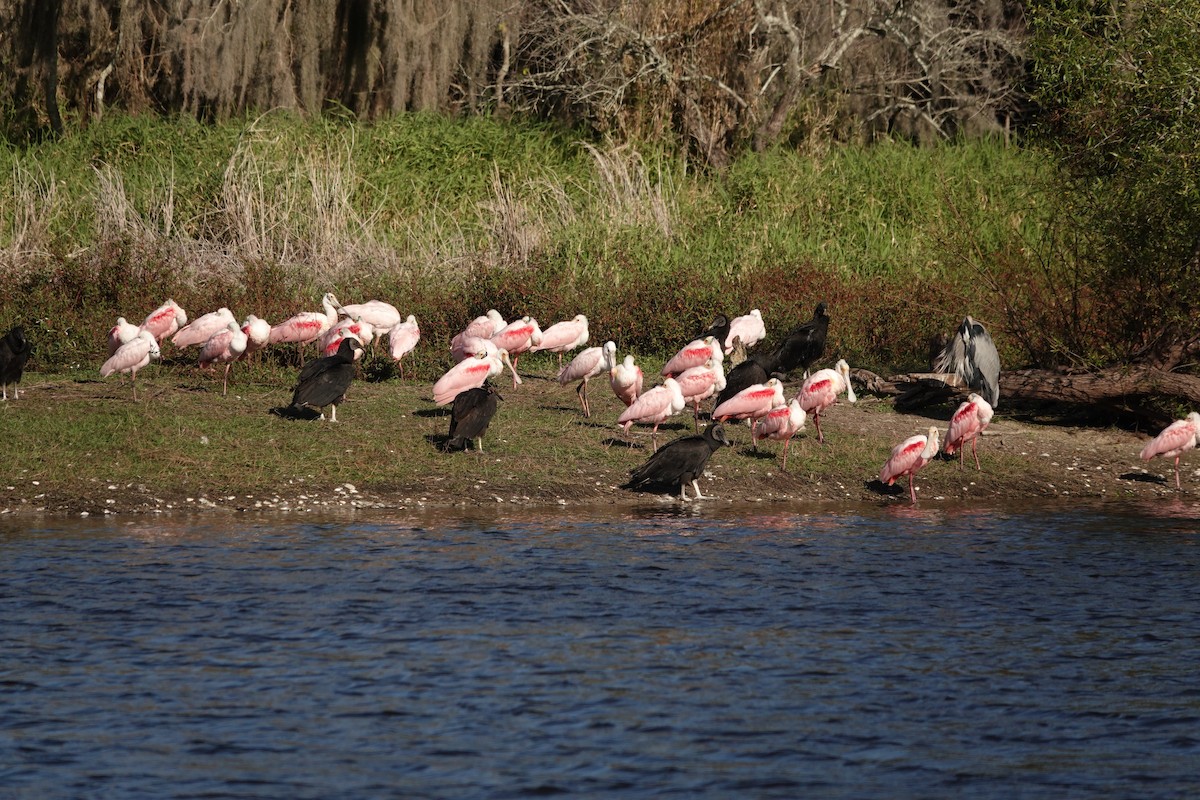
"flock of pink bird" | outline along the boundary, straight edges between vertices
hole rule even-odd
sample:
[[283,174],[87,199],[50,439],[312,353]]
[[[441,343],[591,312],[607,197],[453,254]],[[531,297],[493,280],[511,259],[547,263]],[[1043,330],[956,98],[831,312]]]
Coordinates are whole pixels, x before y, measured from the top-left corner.
[[223,307],[190,321],[185,311],[171,299],[148,315],[139,327],[120,317],[108,333],[109,357],[99,370],[102,377],[129,373],[136,401],[136,373],[161,355],[161,344],[167,340],[181,350],[195,346],[200,348],[198,362],[201,367],[224,364],[222,395],[227,393],[229,372],[234,362],[248,358],[255,352],[269,345],[295,342],[300,346],[302,360],[304,345],[315,341],[323,355],[333,355],[344,338],[353,337],[366,346],[377,337],[388,336],[389,352],[403,375],[403,357],[414,349],[420,338],[419,326],[413,314],[404,319],[394,306],[377,300],[343,306],[331,292],[322,298],[322,311],[302,312],[274,325],[254,315],[247,316],[240,326],[230,309]]
[[[690,406],[698,430],[701,402],[725,389],[724,361],[739,340],[748,349],[766,338],[766,329],[759,309],[730,321],[729,334],[722,343],[711,336],[689,342],[663,364],[660,384],[644,390],[644,374],[631,354],[618,361],[615,342],[586,348],[564,365],[564,355],[589,342],[588,319],[581,314],[543,329],[528,315],[507,323],[495,309],[475,319],[451,340],[451,354],[457,363],[433,384],[433,400],[439,405],[451,404],[460,393],[476,388],[509,369],[515,389],[521,382],[516,362],[523,353],[550,352],[559,354],[558,382],[565,386],[574,382],[585,417],[592,416],[587,393],[589,380],[606,377],[613,393],[625,406],[616,423],[627,434],[633,424],[652,426],[651,440],[656,449],[658,426]],[[160,355],[160,345],[168,338],[179,349],[198,346],[200,366],[225,365],[222,393],[226,395],[231,364],[269,345],[316,342],[322,354],[331,356],[345,337],[353,337],[366,347],[377,337],[388,336],[389,350],[403,376],[402,358],[416,347],[421,334],[413,314],[404,319],[394,306],[377,300],[343,306],[331,292],[322,297],[322,311],[301,312],[273,326],[252,314],[239,324],[227,307],[191,320],[172,299],[150,313],[139,327],[120,317],[108,335],[110,357],[101,368],[101,375],[130,374],[136,401],[136,373]],[[788,445],[811,416],[821,443],[825,442],[819,418],[844,393],[850,403],[856,402],[848,364],[842,359],[833,368],[817,370],[807,377],[790,402],[778,377],[750,386],[715,406],[710,415],[713,422],[747,421],[753,446],[766,439],[782,442],[782,469],[786,472]],[[948,455],[959,454],[960,469],[968,444],[980,470],[976,444],[993,417],[992,405],[974,392],[953,413],[942,449]],[[935,426],[925,434],[913,436],[895,446],[878,477],[887,486],[906,475],[912,503],[916,504],[915,474],[939,452],[940,436]],[[1177,489],[1181,454],[1200,445],[1200,415],[1194,412],[1166,428],[1140,452],[1145,461],[1160,456],[1174,458]]]

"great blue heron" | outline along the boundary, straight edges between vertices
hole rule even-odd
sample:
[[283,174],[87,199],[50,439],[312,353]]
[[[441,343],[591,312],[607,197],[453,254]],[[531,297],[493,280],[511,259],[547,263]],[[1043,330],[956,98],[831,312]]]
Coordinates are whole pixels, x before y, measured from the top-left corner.
[[1000,360],[994,343],[984,326],[968,315],[935,361],[934,372],[955,374],[970,388],[978,392],[993,407],[998,406],[999,388]]
[[[705,499],[700,490],[698,482],[711,455],[723,445],[729,445],[723,426],[718,423],[709,426],[702,434],[683,437],[675,440],[662,447],[642,465],[633,471],[630,479],[623,488],[637,489],[651,485],[673,486],[678,485],[681,500],[686,502],[690,499]],[[686,493],[686,487],[689,482],[697,492],[694,498],[689,498]]]

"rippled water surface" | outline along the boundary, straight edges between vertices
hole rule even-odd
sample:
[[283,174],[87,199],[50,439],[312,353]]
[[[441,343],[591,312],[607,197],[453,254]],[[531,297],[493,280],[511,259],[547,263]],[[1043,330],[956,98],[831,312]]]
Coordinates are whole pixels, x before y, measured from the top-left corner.
[[857,513],[762,513],[762,509],[608,511],[570,517],[492,516],[297,518],[183,518],[85,522],[45,519],[0,521],[0,798],[367,797],[505,798],[555,795],[706,798],[895,797],[1200,797],[1200,509],[1183,505],[1025,510],[861,510]]

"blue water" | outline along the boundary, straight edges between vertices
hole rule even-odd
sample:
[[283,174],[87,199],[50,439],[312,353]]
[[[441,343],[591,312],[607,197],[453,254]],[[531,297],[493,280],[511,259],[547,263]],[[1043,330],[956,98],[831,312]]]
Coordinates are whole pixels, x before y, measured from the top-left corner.
[[656,508],[590,513],[399,517],[182,517],[75,522],[51,518],[0,521],[0,798],[516,798],[553,796],[723,798],[945,798],[1200,797],[1200,508],[1193,505],[1016,510],[886,509],[812,513],[702,506],[695,513]]

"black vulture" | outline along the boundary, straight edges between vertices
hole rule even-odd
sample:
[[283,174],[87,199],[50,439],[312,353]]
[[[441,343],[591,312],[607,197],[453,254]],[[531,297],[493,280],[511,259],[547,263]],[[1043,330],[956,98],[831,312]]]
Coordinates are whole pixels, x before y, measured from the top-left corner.
[[32,351],[32,345],[26,337],[22,325],[17,325],[8,332],[0,341],[0,396],[4,400],[8,399],[8,385],[13,385],[13,399],[19,399],[19,392],[17,385],[22,378],[25,365]]
[[499,400],[503,399],[490,382],[486,380],[483,386],[469,389],[456,395],[453,402],[449,432],[449,439],[442,445],[442,449],[447,452],[466,450],[472,440],[478,440],[477,449],[482,452],[482,438],[497,410]]
[[[674,440],[658,450],[644,464],[633,471],[629,480],[622,488],[638,489],[648,485],[679,486],[680,499],[685,502],[691,499],[707,499],[701,493],[698,481],[711,455],[723,445],[729,446],[723,424],[717,423],[707,427],[702,434],[682,437]],[[690,482],[696,493],[695,498],[689,498],[686,493],[686,486]]]
[[708,327],[699,333],[695,338],[703,340],[708,336],[712,336],[724,347],[730,331],[730,321],[724,314],[718,313]]
[[824,302],[817,304],[811,320],[796,326],[789,332],[784,341],[777,350],[779,363],[778,369],[788,373],[799,368],[803,369],[806,377],[810,367],[824,355],[829,321]]
[[342,340],[337,352],[333,355],[310,361],[300,372],[290,406],[272,409],[273,414],[296,419],[325,419],[324,413],[318,410],[330,406],[330,421],[336,422],[336,406],[342,403],[355,374],[355,360],[362,351],[362,346],[356,339],[349,337]]
[[963,320],[957,331],[947,344],[933,366],[935,372],[956,374],[968,387],[978,392],[993,408],[998,405],[1000,364],[998,353],[991,337],[983,325],[968,315]]
[[726,376],[726,387],[717,394],[714,408],[752,385],[765,383],[773,376],[780,371],[779,352],[773,351],[769,353],[757,353],[749,355],[746,359],[733,368]]

